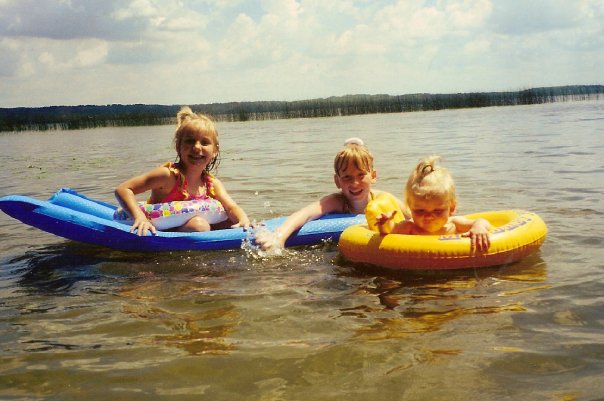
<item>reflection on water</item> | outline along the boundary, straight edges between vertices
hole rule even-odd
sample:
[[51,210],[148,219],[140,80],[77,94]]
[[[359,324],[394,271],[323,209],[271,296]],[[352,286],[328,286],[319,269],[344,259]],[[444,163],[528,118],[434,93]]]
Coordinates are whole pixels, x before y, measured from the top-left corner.
[[[167,283],[163,280],[152,279],[142,281],[120,291],[119,296],[126,298],[127,302],[123,303],[122,312],[129,316],[129,320],[137,320],[154,327],[163,326],[167,333],[153,336],[153,342],[161,346],[172,346],[180,348],[192,355],[198,355],[206,353],[223,353],[235,349],[235,344],[229,344],[226,339],[236,326],[238,315],[236,308],[226,300],[213,300],[209,302],[203,299],[197,300],[195,294],[205,291],[206,286],[211,288],[212,284],[207,280],[197,280]],[[169,301],[173,298],[177,298],[178,305],[172,305]]]
[[[279,255],[260,254],[252,248],[217,252],[127,253],[62,240],[0,215],[0,329],[1,347],[0,399],[23,399],[234,400],[411,399],[415,400],[590,399],[600,398],[604,356],[601,311],[603,306],[604,250],[601,233],[604,138],[603,102],[561,104],[304,120],[228,123],[220,125],[223,160],[219,173],[233,197],[258,221],[285,214],[334,189],[331,170],[332,157],[347,136],[362,136],[375,154],[379,188],[400,194],[405,177],[421,156],[440,152],[457,181],[461,213],[516,208],[537,212],[549,226],[548,238],[540,250],[515,264],[482,269],[426,272],[385,270],[343,262],[334,243],[285,251]],[[113,187],[122,180],[173,158],[171,146],[172,126],[66,132],[25,133],[0,135],[1,178],[5,192],[47,198],[59,187],[68,186],[104,201],[113,202]],[[124,137],[141,146],[123,147]]]
[[[359,288],[362,293],[371,294],[378,298],[380,307],[363,305],[341,310],[344,315],[366,320],[370,316],[375,316],[384,311],[396,312],[395,314],[387,313],[382,317],[369,321],[369,325],[361,327],[356,336],[367,341],[372,340],[407,337],[411,334],[436,331],[449,322],[470,315],[485,315],[506,312],[524,312],[527,308],[513,296],[526,292],[547,289],[550,285],[537,285],[529,284],[545,281],[545,266],[527,269],[520,262],[509,266],[467,271],[450,271],[427,274],[415,271],[381,272],[385,275],[376,277],[369,285]],[[514,283],[513,290],[506,291],[508,280]],[[528,284],[522,287],[515,285],[519,281]],[[372,268],[360,266],[359,269],[376,270]],[[511,297],[512,301],[506,302],[504,297]]]

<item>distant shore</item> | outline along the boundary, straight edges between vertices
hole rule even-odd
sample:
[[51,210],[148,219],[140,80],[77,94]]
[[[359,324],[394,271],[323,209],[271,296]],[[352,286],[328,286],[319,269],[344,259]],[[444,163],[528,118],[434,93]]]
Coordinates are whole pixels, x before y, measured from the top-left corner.
[[[499,106],[507,106],[604,99],[604,85],[572,85],[570,86],[545,87],[506,92],[479,92],[448,94],[365,95],[352,95],[296,101],[263,101],[198,104],[190,105],[194,111],[209,114],[219,121],[246,121],[279,119],[345,116],[365,114],[390,113]],[[35,108],[0,108],[0,131],[49,130],[64,130],[119,126],[144,126],[174,124],[176,114],[181,105],[148,105],[140,104],[130,105],[112,104],[107,105],[55,106]]]

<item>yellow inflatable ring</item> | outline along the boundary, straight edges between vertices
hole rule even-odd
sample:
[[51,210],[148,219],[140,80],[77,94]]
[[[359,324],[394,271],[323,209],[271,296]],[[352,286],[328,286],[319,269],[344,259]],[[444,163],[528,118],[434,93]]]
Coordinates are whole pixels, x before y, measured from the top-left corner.
[[493,227],[490,238],[491,246],[487,252],[471,251],[469,238],[462,238],[460,234],[446,235],[410,235],[390,234],[383,236],[369,229],[367,225],[357,225],[348,227],[342,234],[339,240],[339,250],[345,258],[353,262],[366,263],[392,269],[455,269],[492,266],[506,264],[520,260],[539,248],[546,238],[547,228],[544,222],[537,214],[521,210],[507,210],[480,213],[468,215],[470,219],[483,218],[489,221]]

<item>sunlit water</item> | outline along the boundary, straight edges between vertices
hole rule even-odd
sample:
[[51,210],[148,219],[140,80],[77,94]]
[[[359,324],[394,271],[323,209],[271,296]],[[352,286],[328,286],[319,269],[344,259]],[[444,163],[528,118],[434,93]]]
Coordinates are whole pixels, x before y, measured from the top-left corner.
[[[0,215],[0,399],[13,400],[592,400],[604,398],[604,201],[604,101],[319,119],[220,124],[222,161],[218,174],[236,199],[256,221],[285,214],[333,190],[332,158],[346,137],[361,136],[376,156],[377,187],[400,195],[406,176],[421,156],[439,153],[457,181],[460,213],[521,207],[540,214],[550,228],[542,250],[511,266],[454,272],[392,273],[348,264],[339,258],[335,243],[288,251],[279,257],[264,258],[245,250],[154,254],[125,253],[63,240]],[[171,126],[58,132],[0,133],[1,194],[23,194],[45,199],[60,187],[70,187],[97,199],[113,202],[113,189],[118,182],[173,158]]]

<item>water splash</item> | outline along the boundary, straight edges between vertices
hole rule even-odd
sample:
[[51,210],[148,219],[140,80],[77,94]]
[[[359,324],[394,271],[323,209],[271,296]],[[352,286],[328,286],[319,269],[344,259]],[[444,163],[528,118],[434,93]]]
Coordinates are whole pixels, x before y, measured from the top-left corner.
[[251,228],[247,230],[246,236],[242,243],[241,248],[245,253],[248,258],[255,259],[263,259],[278,256],[283,256],[285,251],[282,247],[277,244],[275,238],[275,245],[268,250],[264,250],[255,243],[255,236],[258,234],[271,232],[262,222],[258,223],[254,220]]

